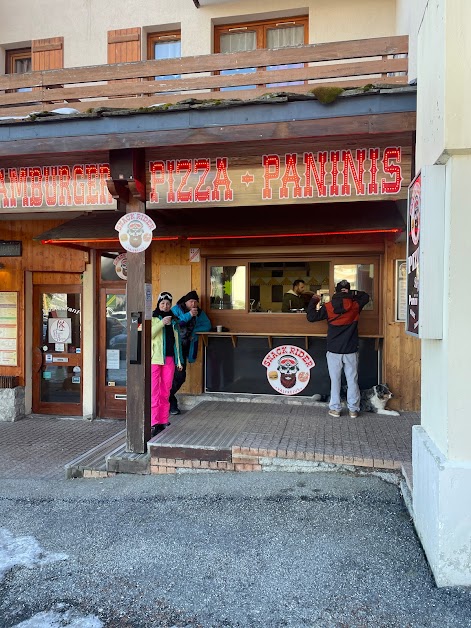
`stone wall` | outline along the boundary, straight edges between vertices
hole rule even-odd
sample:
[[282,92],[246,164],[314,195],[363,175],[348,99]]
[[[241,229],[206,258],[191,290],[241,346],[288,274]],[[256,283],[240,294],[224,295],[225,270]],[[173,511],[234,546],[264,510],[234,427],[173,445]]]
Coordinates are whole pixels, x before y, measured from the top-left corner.
[[25,392],[24,387],[15,387],[17,388],[5,389],[0,389],[0,421],[15,421],[21,418],[25,415]]

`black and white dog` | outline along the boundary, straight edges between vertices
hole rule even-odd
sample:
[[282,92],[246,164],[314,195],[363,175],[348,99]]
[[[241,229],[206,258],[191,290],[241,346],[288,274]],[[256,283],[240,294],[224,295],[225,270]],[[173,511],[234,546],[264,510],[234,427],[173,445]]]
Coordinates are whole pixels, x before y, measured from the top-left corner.
[[[401,414],[394,410],[390,410],[386,409],[386,405],[393,395],[387,384],[379,384],[368,389],[361,391],[360,406],[360,412],[371,412],[383,415],[398,416]],[[330,396],[316,394],[311,397],[315,400],[318,401],[328,402],[330,397]],[[346,401],[346,388],[342,386],[341,400]]]

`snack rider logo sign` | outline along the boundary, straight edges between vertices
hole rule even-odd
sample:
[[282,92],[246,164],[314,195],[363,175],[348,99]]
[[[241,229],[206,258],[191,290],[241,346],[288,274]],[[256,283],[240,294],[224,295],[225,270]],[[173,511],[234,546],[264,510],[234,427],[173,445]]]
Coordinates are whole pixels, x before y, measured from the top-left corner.
[[407,233],[408,233],[407,248],[407,303],[406,332],[415,336],[419,336],[419,311],[420,289],[420,277],[419,258],[420,254],[421,190],[421,176],[420,172],[411,184],[409,191],[408,216]]
[[118,232],[120,242],[124,249],[130,252],[137,253],[141,252],[147,249],[151,243],[152,239],[152,232],[156,227],[155,223],[148,215],[138,212],[133,212],[124,215],[116,224],[115,228]]
[[282,345],[269,352],[262,361],[262,365],[266,367],[267,371],[267,379],[271,386],[279,393],[285,395],[294,395],[300,393],[308,385],[310,378],[310,369],[314,367],[315,363],[311,356],[305,351],[299,347],[291,345]]
[[120,253],[113,261],[113,262],[117,276],[124,280],[127,280],[127,253]]

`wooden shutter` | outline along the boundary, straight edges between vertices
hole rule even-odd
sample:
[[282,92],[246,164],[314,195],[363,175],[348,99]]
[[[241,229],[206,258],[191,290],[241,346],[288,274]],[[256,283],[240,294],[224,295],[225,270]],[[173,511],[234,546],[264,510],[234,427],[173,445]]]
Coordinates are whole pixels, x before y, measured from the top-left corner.
[[64,65],[63,49],[64,37],[56,37],[54,38],[34,40],[32,42],[32,71],[48,70],[55,69],[62,69]]
[[108,31],[108,64],[120,63],[137,61],[141,61],[141,28],[132,28]]

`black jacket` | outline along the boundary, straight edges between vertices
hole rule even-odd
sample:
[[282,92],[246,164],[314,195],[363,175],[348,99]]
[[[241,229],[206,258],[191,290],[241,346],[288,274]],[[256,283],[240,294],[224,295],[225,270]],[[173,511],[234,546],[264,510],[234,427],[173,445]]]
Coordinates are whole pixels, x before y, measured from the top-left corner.
[[357,353],[359,343],[358,334],[358,324],[359,316],[361,311],[369,301],[369,295],[361,291],[351,291],[347,293],[343,292],[333,294],[331,301],[325,304],[318,310],[316,310],[316,302],[312,299],[308,305],[307,316],[307,320],[311,322],[317,322],[323,320],[328,320],[327,345],[327,351],[340,354]]

